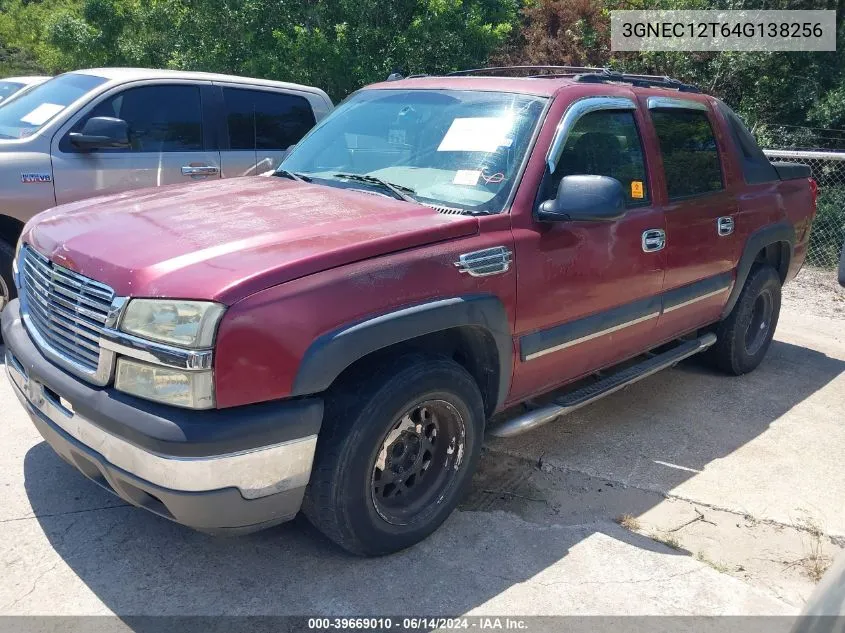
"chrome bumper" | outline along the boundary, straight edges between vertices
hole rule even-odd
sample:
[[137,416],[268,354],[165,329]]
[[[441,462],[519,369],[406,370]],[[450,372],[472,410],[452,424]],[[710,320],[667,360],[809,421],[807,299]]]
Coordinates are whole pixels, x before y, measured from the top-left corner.
[[274,445],[233,453],[202,457],[167,456],[154,453],[137,446],[102,429],[73,411],[71,405],[50,389],[28,376],[25,370],[8,349],[5,357],[7,373],[21,402],[31,415],[44,418],[115,467],[156,486],[179,492],[204,492],[236,487],[245,499],[256,499],[276,493],[303,488],[308,482],[318,436],[313,435]]

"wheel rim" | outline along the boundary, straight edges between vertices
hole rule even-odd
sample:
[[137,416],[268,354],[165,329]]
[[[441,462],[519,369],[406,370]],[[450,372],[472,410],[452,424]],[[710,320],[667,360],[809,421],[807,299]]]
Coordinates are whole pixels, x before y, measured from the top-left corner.
[[763,346],[768,336],[770,330],[773,313],[773,302],[771,294],[767,291],[760,294],[755,301],[748,327],[745,336],[745,344],[746,352],[750,355],[755,355]]
[[2,311],[5,306],[9,301],[10,297],[9,289],[4,279],[0,275],[0,311]]
[[397,525],[406,525],[417,522],[432,511],[454,486],[458,470],[463,460],[465,445],[465,426],[463,418],[454,406],[444,400],[426,400],[410,408],[394,423],[386,435],[376,456],[371,479],[371,496],[376,510],[385,521]]

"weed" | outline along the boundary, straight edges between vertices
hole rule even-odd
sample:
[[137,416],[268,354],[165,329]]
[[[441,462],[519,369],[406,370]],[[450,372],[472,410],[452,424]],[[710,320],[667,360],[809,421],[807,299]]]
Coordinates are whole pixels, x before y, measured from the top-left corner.
[[636,531],[640,529],[640,523],[638,519],[630,514],[626,514],[619,515],[615,520],[620,526],[631,531]]

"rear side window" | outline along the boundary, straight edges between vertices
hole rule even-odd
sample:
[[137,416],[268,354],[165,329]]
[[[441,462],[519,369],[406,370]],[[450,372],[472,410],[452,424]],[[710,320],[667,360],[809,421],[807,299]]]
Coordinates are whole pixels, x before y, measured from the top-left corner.
[[562,178],[569,175],[597,175],[613,177],[621,182],[629,205],[647,202],[650,198],[646,178],[646,171],[640,135],[632,112],[607,110],[588,113],[579,119],[571,131],[552,179],[552,189],[549,195],[554,195]]
[[740,118],[727,105],[720,101],[718,106],[728,121],[734,142],[738,151],[744,179],[746,183],[751,184],[780,180],[776,171]]
[[[88,119],[94,117],[116,117],[126,121],[129,128],[130,148],[109,149],[98,149],[97,152],[142,152],[157,153],[203,151],[202,111],[199,85],[155,85],[127,89],[101,102],[76,124],[71,131],[81,131]],[[62,151],[74,151],[71,145],[63,140]]]
[[667,185],[669,198],[673,199],[699,195],[722,190],[723,185],[720,161],[714,134],[706,113],[699,111],[679,110],[652,110],[651,114],[660,145]]
[[274,92],[233,88],[223,88],[230,144],[232,150],[284,150],[297,143],[316,122],[309,101],[301,96]]

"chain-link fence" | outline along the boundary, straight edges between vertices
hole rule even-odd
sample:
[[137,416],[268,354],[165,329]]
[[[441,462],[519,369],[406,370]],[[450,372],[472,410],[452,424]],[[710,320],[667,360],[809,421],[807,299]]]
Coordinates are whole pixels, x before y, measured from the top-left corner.
[[779,160],[806,164],[810,166],[813,178],[817,181],[819,188],[817,213],[813,226],[806,260],[808,265],[826,268],[835,268],[838,264],[842,246],[845,241],[845,152],[827,151],[812,151],[789,149],[782,150],[768,149],[763,152],[772,160]]

